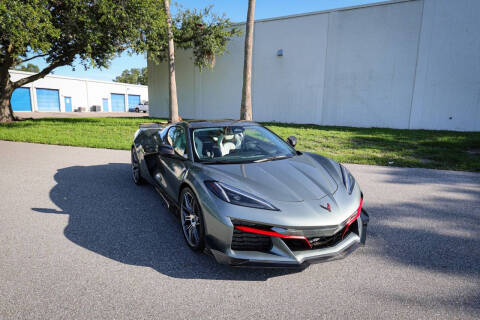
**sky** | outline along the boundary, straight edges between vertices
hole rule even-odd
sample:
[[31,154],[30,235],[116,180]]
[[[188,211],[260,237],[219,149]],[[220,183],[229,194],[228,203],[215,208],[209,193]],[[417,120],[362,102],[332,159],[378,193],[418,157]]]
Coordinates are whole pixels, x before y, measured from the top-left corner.
[[[262,19],[289,15],[338,8],[353,6],[375,2],[380,2],[380,0],[299,0],[295,1],[289,0],[256,0],[255,19]],[[91,69],[86,70],[81,66],[76,66],[74,71],[71,67],[61,67],[54,70],[54,74],[83,78],[111,81],[125,69],[146,67],[147,64],[145,55],[136,55],[132,56],[125,53],[113,59],[108,69]],[[196,8],[200,9],[213,4],[213,11],[221,16],[224,12],[232,22],[241,22],[246,20],[248,0],[176,0],[185,8]],[[36,64],[41,68],[45,67],[45,63],[40,60],[36,61],[31,61]]]

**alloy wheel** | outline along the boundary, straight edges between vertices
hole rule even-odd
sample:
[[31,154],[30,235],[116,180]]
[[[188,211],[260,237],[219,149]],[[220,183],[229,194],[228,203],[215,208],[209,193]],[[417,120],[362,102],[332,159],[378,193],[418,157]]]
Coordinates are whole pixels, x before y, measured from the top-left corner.
[[196,199],[189,191],[185,191],[183,195],[181,203],[181,217],[182,227],[184,234],[185,238],[190,246],[193,248],[198,248],[201,244],[201,239],[200,235],[201,221],[198,204]]
[[140,176],[139,163],[136,153],[132,147],[131,154],[131,160],[132,176],[134,183],[139,184],[140,180]]

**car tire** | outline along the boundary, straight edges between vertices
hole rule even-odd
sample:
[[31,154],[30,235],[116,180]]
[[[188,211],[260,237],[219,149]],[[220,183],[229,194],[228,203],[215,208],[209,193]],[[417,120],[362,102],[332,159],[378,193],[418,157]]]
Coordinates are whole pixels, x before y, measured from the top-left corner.
[[131,150],[131,162],[132,178],[133,180],[136,185],[141,185],[145,183],[145,181],[141,175],[140,168],[140,164],[134,147],[132,147]]
[[139,113],[139,108],[135,108],[135,112],[138,113]]
[[202,251],[205,246],[205,232],[203,215],[201,209],[201,207],[195,194],[188,186],[181,190],[179,203],[180,205],[180,221],[185,241],[190,248],[195,251]]

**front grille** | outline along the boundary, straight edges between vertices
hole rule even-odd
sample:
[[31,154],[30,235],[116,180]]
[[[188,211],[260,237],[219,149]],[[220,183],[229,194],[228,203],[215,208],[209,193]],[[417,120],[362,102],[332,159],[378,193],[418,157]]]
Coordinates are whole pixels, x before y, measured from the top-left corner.
[[[272,242],[270,236],[251,233],[240,230],[234,228],[231,246],[232,250],[248,251],[252,251],[269,252],[272,247]],[[245,226],[265,230],[267,230],[267,226],[257,225],[243,222],[238,224],[234,224],[234,226]]]
[[349,235],[351,232],[358,233],[358,225],[356,220],[355,222],[351,224],[349,228],[343,238],[342,235],[345,229],[343,229],[334,234],[330,236],[315,237],[308,237],[307,239],[311,245],[311,249],[304,240],[296,239],[283,239],[283,240],[290,250],[295,251],[309,250],[313,250],[327,248],[332,247],[336,245]]
[[[331,236],[315,237],[308,237],[307,239],[312,247],[309,247],[307,243],[303,240],[297,239],[283,239],[286,244],[289,248],[289,249],[293,251],[312,250],[326,248],[334,246],[342,240],[343,229]],[[347,230],[347,235],[349,232]]]
[[[334,246],[342,240],[342,234],[344,230],[342,228],[342,230],[331,236],[325,237],[312,237],[307,239],[310,243],[312,247],[312,249],[317,249],[326,248]],[[345,236],[350,232],[348,230]]]
[[[330,236],[311,236],[306,238],[310,245],[310,247],[303,237],[302,239],[281,238],[291,251],[313,250],[333,247],[339,243],[352,232],[358,234],[358,222],[354,221],[349,227],[343,238],[342,236],[346,228],[344,228]],[[231,245],[232,250],[268,252],[272,249],[272,236],[247,232],[234,228]],[[232,221],[235,227],[243,226],[266,231],[272,231],[270,226],[261,225],[236,220],[238,221]]]

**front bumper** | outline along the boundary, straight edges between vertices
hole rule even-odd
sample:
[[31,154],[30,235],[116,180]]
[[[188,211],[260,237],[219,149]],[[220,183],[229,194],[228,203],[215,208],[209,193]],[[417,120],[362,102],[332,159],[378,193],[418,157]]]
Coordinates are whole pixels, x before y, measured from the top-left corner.
[[[362,212],[356,220],[355,229],[348,233],[333,245],[316,249],[312,248],[298,249],[288,245],[282,238],[271,236],[272,245],[270,250],[262,252],[258,251],[248,251],[216,248],[215,245],[209,245],[210,251],[219,263],[242,267],[258,267],[281,268],[299,268],[306,267],[311,264],[343,258],[351,253],[366,241],[367,226],[369,221],[368,213],[362,208]],[[339,225],[336,232],[342,232],[345,226]],[[312,230],[305,230],[306,234]]]

